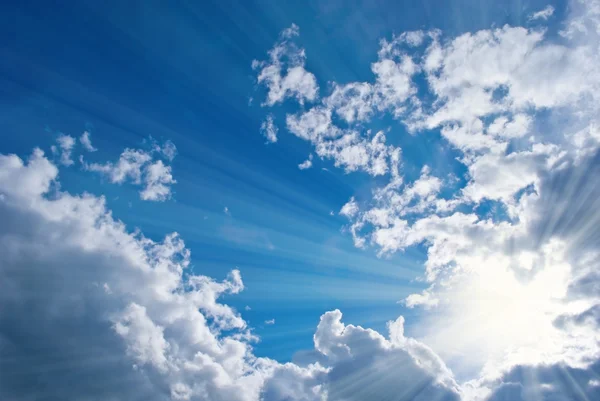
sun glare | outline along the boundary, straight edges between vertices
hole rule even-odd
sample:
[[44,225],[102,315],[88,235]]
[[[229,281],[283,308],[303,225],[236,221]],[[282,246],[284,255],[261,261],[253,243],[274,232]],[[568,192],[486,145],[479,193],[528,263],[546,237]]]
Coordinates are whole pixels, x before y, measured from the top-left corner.
[[[499,366],[506,360],[523,359],[522,363],[533,363],[543,355],[552,355],[564,334],[554,326],[554,321],[559,315],[582,310],[586,305],[565,301],[572,266],[564,260],[563,244],[555,242],[543,248],[538,254],[516,255],[509,257],[497,254],[483,258],[469,258],[460,266],[464,273],[450,283],[443,293],[441,311],[434,311],[425,321],[428,326],[425,336],[425,342],[432,345],[436,351],[448,358],[458,371],[481,370],[485,364]],[[524,259],[529,263],[523,264]]]

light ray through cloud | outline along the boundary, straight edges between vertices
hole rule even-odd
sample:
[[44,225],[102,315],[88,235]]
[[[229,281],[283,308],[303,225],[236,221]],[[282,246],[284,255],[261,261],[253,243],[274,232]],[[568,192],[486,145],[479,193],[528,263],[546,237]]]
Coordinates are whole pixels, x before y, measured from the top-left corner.
[[600,188],[596,178],[600,172],[600,0],[520,1],[436,1],[349,0],[164,3],[151,0],[142,4],[125,2],[69,2],[53,6],[36,1],[0,5],[0,94],[4,108],[0,141],[0,400],[29,400],[350,401],[376,400],[457,401],[591,401],[600,399]]

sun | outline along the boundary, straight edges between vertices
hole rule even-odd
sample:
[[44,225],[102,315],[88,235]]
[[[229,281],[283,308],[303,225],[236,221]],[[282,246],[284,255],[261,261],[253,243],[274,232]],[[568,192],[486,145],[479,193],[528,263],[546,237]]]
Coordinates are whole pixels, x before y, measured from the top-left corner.
[[505,255],[500,252],[484,255],[473,254],[462,259],[456,268],[459,272],[454,275],[451,281],[443,285],[438,294],[440,301],[439,307],[422,320],[424,341],[440,354],[456,372],[458,377],[462,374],[466,377],[479,370],[493,366],[499,368],[508,361],[515,362],[516,357],[520,363],[535,363],[542,358],[560,351],[565,333],[556,327],[555,320],[561,315],[583,310],[587,305],[567,301],[566,297],[572,269],[565,257],[565,245],[554,240],[538,251]]

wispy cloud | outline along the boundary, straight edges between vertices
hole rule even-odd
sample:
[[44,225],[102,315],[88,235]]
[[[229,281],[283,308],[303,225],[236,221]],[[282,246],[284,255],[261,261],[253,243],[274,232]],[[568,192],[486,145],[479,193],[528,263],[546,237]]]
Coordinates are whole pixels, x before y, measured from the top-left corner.
[[529,21],[542,20],[547,20],[553,15],[555,10],[553,6],[552,5],[548,5],[543,9],[538,11],[531,14],[528,18]]

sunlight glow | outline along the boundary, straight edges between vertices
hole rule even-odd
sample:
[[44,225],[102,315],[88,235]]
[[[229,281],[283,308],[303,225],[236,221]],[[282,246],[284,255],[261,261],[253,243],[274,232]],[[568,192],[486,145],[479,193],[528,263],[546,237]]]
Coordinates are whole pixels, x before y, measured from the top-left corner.
[[425,341],[441,354],[458,363],[457,369],[484,369],[489,376],[497,373],[500,366],[506,363],[537,363],[559,351],[564,341],[564,333],[555,327],[554,321],[561,314],[580,312],[590,306],[589,302],[565,301],[572,266],[564,260],[564,244],[554,241],[545,246],[537,256],[530,253],[507,257],[502,254],[496,254],[484,257],[472,257],[462,260],[461,268],[463,272],[459,277],[455,277],[443,294],[441,311],[433,312],[427,322],[430,326],[425,334]]

